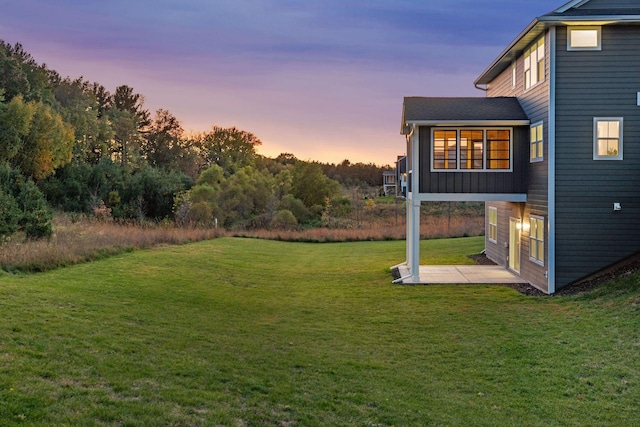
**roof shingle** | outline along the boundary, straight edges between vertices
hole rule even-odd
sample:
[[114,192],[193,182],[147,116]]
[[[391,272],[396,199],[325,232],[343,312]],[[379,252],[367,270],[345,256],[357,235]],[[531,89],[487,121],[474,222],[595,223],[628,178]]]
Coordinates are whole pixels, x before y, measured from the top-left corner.
[[426,121],[441,121],[445,122],[456,121],[512,121],[529,120],[516,97],[473,97],[451,98],[425,97],[405,97],[403,108],[403,123]]

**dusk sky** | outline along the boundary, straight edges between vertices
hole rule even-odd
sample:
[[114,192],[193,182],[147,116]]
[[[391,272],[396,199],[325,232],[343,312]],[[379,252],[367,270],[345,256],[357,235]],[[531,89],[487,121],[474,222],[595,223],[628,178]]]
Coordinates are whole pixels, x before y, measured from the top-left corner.
[[562,0],[111,0],[0,0],[0,38],[9,44],[21,43],[37,62],[74,79],[78,77],[104,85],[112,93],[118,85],[127,84],[146,98],[145,106],[153,113],[159,108],[170,110],[181,122],[186,131],[208,131],[213,125],[235,127],[254,133],[263,143],[258,152],[272,158],[283,152],[292,153],[299,159],[338,163],[345,159],[355,162],[390,164],[405,151],[404,137],[399,134],[402,102],[404,96],[485,96],[473,86],[473,81],[533,19],[566,3]]

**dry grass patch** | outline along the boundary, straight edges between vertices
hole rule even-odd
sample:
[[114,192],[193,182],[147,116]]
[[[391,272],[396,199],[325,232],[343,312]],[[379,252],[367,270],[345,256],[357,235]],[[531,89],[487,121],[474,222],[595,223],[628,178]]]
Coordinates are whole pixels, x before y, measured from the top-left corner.
[[[406,236],[405,218],[403,217],[395,222],[391,219],[378,220],[356,223],[345,224],[341,227],[328,227],[298,230],[245,230],[231,232],[234,237],[251,237],[275,240],[305,242],[339,242],[364,241],[404,240]],[[484,217],[463,216],[459,217],[433,216],[422,216],[421,221],[421,239],[431,239],[457,237],[470,237],[484,235]]]
[[145,249],[165,245],[173,245],[205,240],[214,238],[224,234],[223,230],[196,228],[182,228],[167,224],[119,224],[112,222],[102,222],[85,218],[74,221],[69,215],[55,215],[53,226],[54,234],[49,240],[29,240],[19,235],[3,243],[0,253],[0,268],[5,271],[37,272],[93,260],[120,253],[138,249]]

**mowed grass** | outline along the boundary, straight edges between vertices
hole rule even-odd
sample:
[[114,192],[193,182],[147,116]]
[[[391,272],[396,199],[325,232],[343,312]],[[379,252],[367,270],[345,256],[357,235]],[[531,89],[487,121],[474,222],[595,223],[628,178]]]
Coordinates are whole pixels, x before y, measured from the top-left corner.
[[[587,426],[631,426],[640,424],[640,337],[638,276],[629,277],[586,297],[526,297],[504,286],[392,286],[388,267],[404,259],[404,241],[316,244],[230,238],[129,253],[95,262],[33,275],[0,277],[0,425],[165,426]],[[423,241],[421,250],[426,263],[470,263],[467,255],[481,251],[484,238]]]

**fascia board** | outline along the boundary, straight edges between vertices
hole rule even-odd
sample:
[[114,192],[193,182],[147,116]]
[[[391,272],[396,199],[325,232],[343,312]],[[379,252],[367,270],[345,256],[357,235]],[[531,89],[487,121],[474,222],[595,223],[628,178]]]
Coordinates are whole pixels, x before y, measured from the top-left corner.
[[549,24],[577,24],[577,23],[605,25],[619,23],[636,23],[640,22],[640,15],[592,15],[588,16],[547,16],[539,18],[539,21]]
[[530,120],[449,120],[451,121],[443,120],[418,120],[407,122],[407,125],[424,126],[450,127],[459,126],[476,126],[480,127],[503,126],[525,126],[530,125]]

